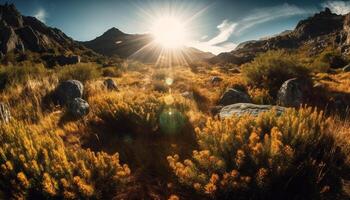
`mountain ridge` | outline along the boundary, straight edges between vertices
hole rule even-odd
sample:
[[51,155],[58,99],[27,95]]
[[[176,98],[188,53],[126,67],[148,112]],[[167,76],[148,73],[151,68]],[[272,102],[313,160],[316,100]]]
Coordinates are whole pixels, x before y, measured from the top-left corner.
[[238,45],[233,51],[222,53],[210,59],[210,63],[230,63],[240,65],[252,61],[256,55],[270,50],[285,49],[297,49],[307,44],[311,46],[311,50],[310,54],[317,54],[323,51],[329,46],[340,49],[342,53],[348,53],[350,50],[349,43],[350,45],[350,14],[344,15],[333,14],[329,8],[325,8],[325,10],[299,22],[294,30],[286,32],[270,37],[264,39],[244,42]]

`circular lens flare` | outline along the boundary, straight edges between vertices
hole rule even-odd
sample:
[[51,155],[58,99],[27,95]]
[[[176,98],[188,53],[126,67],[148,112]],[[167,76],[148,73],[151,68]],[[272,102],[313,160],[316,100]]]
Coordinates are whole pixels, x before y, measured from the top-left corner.
[[170,49],[182,47],[185,44],[187,36],[187,32],[185,26],[180,20],[175,17],[171,17],[169,16],[167,17],[162,17],[156,20],[153,25],[151,32],[155,38],[155,42],[159,44],[165,48],[170,48]]

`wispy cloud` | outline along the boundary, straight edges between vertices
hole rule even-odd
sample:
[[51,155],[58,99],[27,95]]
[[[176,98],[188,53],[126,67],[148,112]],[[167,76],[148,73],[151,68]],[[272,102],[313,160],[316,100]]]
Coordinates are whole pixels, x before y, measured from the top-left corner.
[[46,22],[47,14],[45,10],[41,8],[39,9],[38,9],[34,15],[34,17],[41,21],[45,23]]
[[208,41],[208,44],[213,45],[219,44],[223,42],[227,41],[234,31],[236,26],[237,26],[237,23],[233,23],[228,21],[229,20],[224,20],[222,23],[217,26],[217,27],[219,30],[219,34],[214,37]]
[[238,44],[228,41],[232,35],[240,35],[249,29],[257,25],[285,17],[289,17],[293,16],[310,14],[315,12],[317,10],[311,9],[306,9],[285,3],[281,5],[272,7],[262,8],[256,9],[251,12],[244,18],[235,22],[226,19],[222,21],[223,22],[216,27],[219,31],[217,35],[204,41],[195,41],[191,43],[191,45],[202,50],[211,52],[217,54],[221,52],[225,52],[233,50]]
[[278,19],[283,18],[301,15],[306,15],[311,14],[317,11],[316,9],[310,8],[309,9],[303,8],[286,3],[281,5],[272,7],[262,8],[253,10],[248,16],[241,20],[238,24],[239,24],[237,28],[236,34],[241,34],[246,30],[257,25]]
[[342,15],[346,14],[350,12],[350,1],[328,1],[324,3],[321,6],[330,8],[331,11],[337,14],[341,14]]

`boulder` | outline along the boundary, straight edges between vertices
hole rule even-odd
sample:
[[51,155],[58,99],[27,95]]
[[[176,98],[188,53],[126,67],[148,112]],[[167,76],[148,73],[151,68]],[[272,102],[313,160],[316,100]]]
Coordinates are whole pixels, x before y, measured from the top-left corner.
[[221,82],[222,80],[223,79],[217,76],[213,76],[211,79],[211,83],[213,84],[217,84]]
[[343,68],[343,71],[346,72],[350,72],[350,64],[349,64]]
[[81,98],[83,94],[84,87],[82,83],[80,81],[74,80],[67,80],[69,81],[64,81],[60,83],[56,89],[55,94],[56,97],[58,101],[61,105],[66,105],[72,101],[76,98]]
[[227,118],[233,116],[237,116],[239,117],[243,115],[250,115],[257,116],[261,113],[269,111],[274,109],[276,111],[277,115],[280,115],[285,111],[286,107],[267,105],[259,105],[248,103],[236,103],[238,104],[234,104],[226,106],[221,109],[219,113],[220,118]]
[[112,80],[114,79],[109,79],[111,78],[104,80],[104,82],[103,82],[105,87],[109,90],[118,90],[117,84]]
[[84,100],[80,98],[74,98],[68,105],[68,113],[74,117],[79,118],[80,118],[88,114],[89,112],[89,104]]
[[223,105],[224,106],[233,104],[238,103],[251,103],[251,100],[249,96],[245,93],[235,89],[231,88],[225,91],[225,92],[220,99],[218,103],[219,105]]
[[8,105],[4,103],[0,103],[0,121],[4,123],[8,123],[10,121],[11,117],[10,110]]
[[311,87],[309,82],[295,78],[285,81],[278,92],[277,97],[277,101],[278,105],[284,106],[287,107],[297,107],[304,103],[305,103],[306,99],[307,99],[307,95],[310,95],[311,91]]

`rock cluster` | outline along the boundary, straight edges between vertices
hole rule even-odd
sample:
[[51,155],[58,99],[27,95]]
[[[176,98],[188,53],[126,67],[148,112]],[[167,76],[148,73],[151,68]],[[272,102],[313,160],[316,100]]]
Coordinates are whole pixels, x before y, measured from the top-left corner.
[[44,53],[51,53],[56,52],[65,53],[74,51],[74,49],[87,50],[85,47],[83,47],[66,35],[61,31],[59,29],[47,27],[46,25],[34,17],[26,16],[22,16],[13,4],[5,4],[0,6],[0,55],[5,55],[10,52],[21,53],[25,53],[26,51]]
[[82,99],[84,88],[83,84],[79,81],[75,80],[66,80],[68,81],[64,81],[59,84],[55,91],[55,96],[57,99],[60,105],[68,107],[67,108],[68,113],[72,115],[73,117],[80,118],[88,114],[89,112],[89,105],[86,101]]

